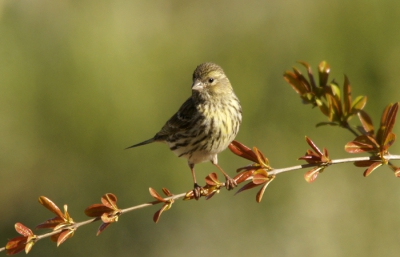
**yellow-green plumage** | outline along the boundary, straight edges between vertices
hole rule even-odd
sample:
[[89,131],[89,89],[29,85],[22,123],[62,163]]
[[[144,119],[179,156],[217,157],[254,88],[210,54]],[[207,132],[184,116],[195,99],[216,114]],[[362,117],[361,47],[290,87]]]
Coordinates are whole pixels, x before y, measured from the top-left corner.
[[[190,166],[195,184],[198,188],[194,172],[194,165],[201,162],[210,161],[220,169],[224,174],[226,178],[232,180],[217,164],[217,154],[227,148],[237,135],[242,119],[242,113],[239,101],[235,94],[229,81],[221,67],[213,63],[203,63],[196,68],[193,74],[192,96],[183,103],[178,112],[173,115],[153,138],[132,146],[130,148],[154,142],[165,142],[169,147],[177,156],[187,158]],[[230,181],[230,187],[234,187],[235,182]]]

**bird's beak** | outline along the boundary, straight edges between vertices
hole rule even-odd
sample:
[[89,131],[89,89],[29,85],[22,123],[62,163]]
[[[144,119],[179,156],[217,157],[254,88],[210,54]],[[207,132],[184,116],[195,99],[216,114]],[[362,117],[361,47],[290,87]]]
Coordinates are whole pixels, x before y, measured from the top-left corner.
[[203,90],[204,86],[204,84],[200,81],[197,80],[193,82],[192,86],[192,90],[199,91]]

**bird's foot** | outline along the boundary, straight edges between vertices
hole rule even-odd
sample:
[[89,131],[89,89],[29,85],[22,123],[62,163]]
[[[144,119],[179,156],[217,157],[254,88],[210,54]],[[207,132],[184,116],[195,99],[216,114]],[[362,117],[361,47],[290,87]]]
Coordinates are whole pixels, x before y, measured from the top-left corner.
[[227,190],[231,190],[234,189],[237,185],[236,181],[230,177],[228,176],[226,176],[226,179],[225,186]]
[[202,195],[203,191],[203,188],[196,183],[194,183],[193,195],[196,200],[199,200]]

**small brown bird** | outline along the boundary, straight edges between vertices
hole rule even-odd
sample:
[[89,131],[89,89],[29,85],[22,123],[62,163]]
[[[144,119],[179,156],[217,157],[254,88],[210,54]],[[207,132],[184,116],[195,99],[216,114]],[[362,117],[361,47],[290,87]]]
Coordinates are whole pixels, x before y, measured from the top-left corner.
[[199,199],[201,195],[201,188],[197,183],[194,169],[194,165],[201,162],[210,161],[222,172],[226,179],[225,185],[228,190],[233,189],[237,184],[218,164],[217,154],[227,148],[237,135],[242,119],[242,112],[240,103],[234,92],[230,82],[221,67],[213,63],[203,63],[198,66],[193,73],[192,96],[187,99],[176,113],[171,117],[157,134],[152,138],[129,147],[127,149],[155,142],[165,142],[174,153],[179,157],[183,157],[188,159],[188,164],[192,173],[194,184],[194,189],[193,191],[195,199]]

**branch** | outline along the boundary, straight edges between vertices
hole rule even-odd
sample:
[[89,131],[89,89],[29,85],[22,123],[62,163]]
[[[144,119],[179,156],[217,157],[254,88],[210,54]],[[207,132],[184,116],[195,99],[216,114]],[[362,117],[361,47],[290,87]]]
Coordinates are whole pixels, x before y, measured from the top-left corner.
[[[59,235],[65,231],[76,231],[79,227],[90,224],[97,221],[102,220],[104,223],[104,219],[99,214],[99,216],[83,221],[75,223],[70,224],[66,226],[61,227],[50,232],[39,235],[35,235],[34,243],[42,239]],[[123,214],[137,210],[155,205],[162,203],[171,203],[178,199],[186,198],[191,191],[187,192],[173,195],[161,199],[130,207],[123,209],[115,209],[119,211],[115,216],[120,216]],[[278,169],[266,168],[264,166],[263,170],[266,171],[269,177],[274,177],[279,174],[290,171],[313,168],[319,167],[321,164],[315,164],[310,163],[283,168]],[[352,162],[369,161],[373,161],[378,162],[382,160],[378,157],[372,156],[370,157],[363,157],[347,158],[332,160],[329,165],[333,165],[338,164]],[[388,160],[400,160],[400,155],[387,155],[383,157]],[[239,182],[241,183],[245,181],[252,181],[256,176],[252,175]],[[225,183],[220,183],[218,189],[225,187]],[[0,248],[0,252],[5,251],[6,247]],[[101,225],[99,229],[101,229]],[[251,165],[247,166],[250,167]]]

